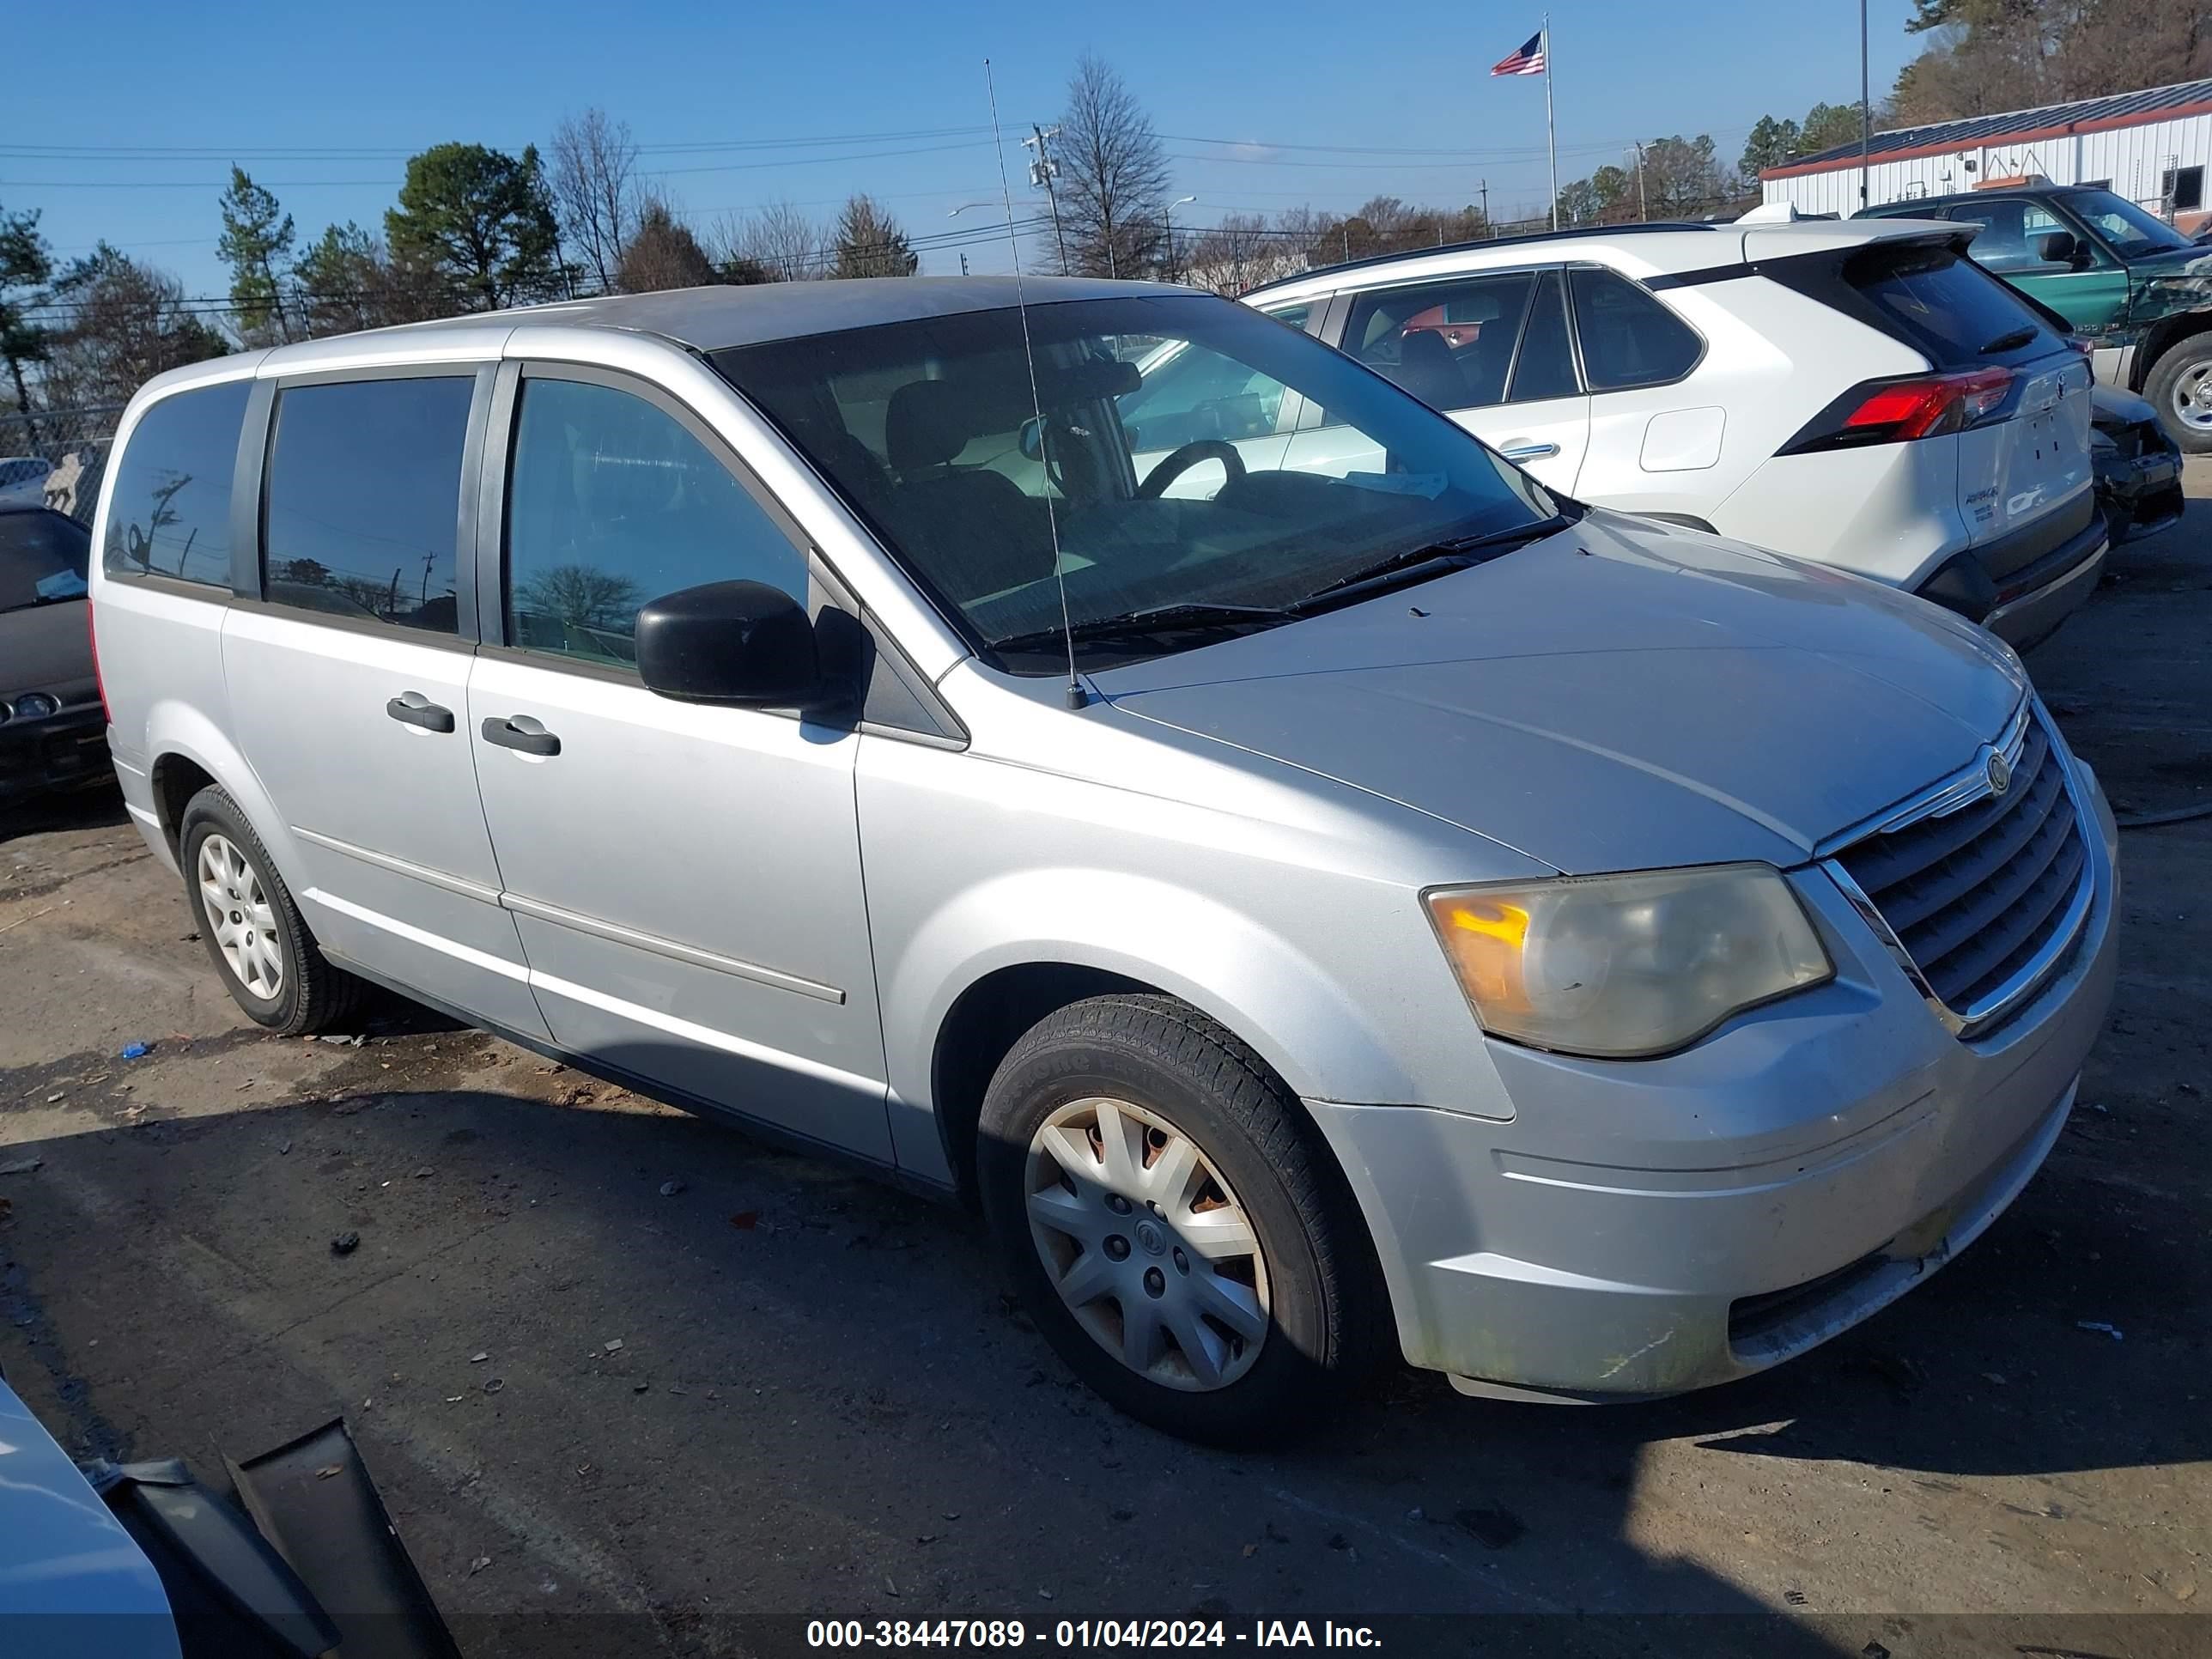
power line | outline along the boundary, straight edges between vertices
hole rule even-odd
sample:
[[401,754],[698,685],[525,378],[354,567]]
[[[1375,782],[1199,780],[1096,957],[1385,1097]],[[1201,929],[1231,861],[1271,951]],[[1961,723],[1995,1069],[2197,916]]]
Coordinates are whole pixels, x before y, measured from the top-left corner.
[[[15,143],[0,144],[0,157],[106,161],[163,159],[232,161],[405,159],[429,147],[295,146],[279,147],[186,145],[42,145]],[[820,135],[640,144],[633,147],[641,155],[788,149],[924,138],[969,137],[989,132],[988,126],[954,126]]]

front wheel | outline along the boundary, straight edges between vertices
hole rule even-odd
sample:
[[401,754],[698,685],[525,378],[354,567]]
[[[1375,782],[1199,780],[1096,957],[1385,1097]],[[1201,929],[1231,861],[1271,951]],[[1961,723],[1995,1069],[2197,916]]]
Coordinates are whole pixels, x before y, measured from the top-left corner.
[[1213,1443],[1243,1445],[1284,1438],[1362,1380],[1387,1351],[1388,1302],[1358,1210],[1297,1103],[1243,1042],[1195,1010],[1164,996],[1115,994],[1077,1003],[1047,1018],[1017,1042],[994,1075],[981,1114],[977,1162],[982,1200],[1000,1252],[1039,1328],[1076,1374],[1124,1412],[1168,1432]]
[[2143,392],[2183,450],[2193,453],[2212,453],[2212,331],[2183,338],[2158,358],[2146,379]]

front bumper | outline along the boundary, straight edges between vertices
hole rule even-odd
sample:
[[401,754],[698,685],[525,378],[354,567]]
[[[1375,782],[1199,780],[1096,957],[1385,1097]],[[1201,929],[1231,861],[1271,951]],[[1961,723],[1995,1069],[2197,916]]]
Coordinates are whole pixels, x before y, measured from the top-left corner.
[[2097,454],[2095,483],[2099,503],[2107,519],[2115,544],[2124,538],[2150,533],[2178,520],[2185,508],[2180,451],[2161,430],[2127,434],[2136,441],[2125,450]]
[[0,801],[104,778],[108,772],[105,718],[99,706],[86,708],[65,708],[52,715],[33,720],[12,720],[0,729]]
[[1747,1376],[1808,1350],[1897,1298],[1977,1237],[2026,1186],[2063,1127],[2081,1066],[2111,1002],[2117,959],[2115,836],[2093,775],[2077,762],[2084,797],[2096,807],[2093,907],[2067,962],[2027,1006],[1989,1035],[1966,1042],[1951,1036],[1826,877],[1813,870],[1794,877],[1838,964],[1835,981],[1747,1015],[1685,1054],[1644,1062],[1596,1062],[1491,1044],[1516,1115],[1504,1121],[1439,1109],[1308,1102],[1348,1176],[1377,1243],[1407,1360],[1445,1372],[1466,1392],[1579,1401],[1677,1393]]

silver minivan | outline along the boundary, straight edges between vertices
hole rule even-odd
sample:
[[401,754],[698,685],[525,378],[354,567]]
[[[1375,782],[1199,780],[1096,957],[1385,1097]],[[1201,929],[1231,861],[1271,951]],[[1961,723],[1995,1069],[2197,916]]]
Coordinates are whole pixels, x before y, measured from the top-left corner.
[[[118,777],[148,844],[176,868],[217,972],[252,1019],[289,1033],[344,1021],[363,982],[380,984],[583,1067],[978,1204],[1036,1322],[1072,1368],[1124,1410],[1178,1433],[1234,1443],[1280,1433],[1395,1352],[1474,1394],[1571,1401],[1650,1396],[1736,1378],[1804,1351],[1897,1297],[1979,1233],[2025,1186],[2060,1133],[2114,984],[2114,823],[2007,647],[1937,607],[1858,579],[1559,496],[1370,370],[1243,306],[1129,283],[980,278],[788,284],[607,299],[295,345],[164,374],[132,400],[96,520],[92,616]],[[1325,473],[1195,430],[1164,450],[1138,428],[1146,364],[1218,356],[1224,398],[1310,401],[1365,437],[1373,468]]]

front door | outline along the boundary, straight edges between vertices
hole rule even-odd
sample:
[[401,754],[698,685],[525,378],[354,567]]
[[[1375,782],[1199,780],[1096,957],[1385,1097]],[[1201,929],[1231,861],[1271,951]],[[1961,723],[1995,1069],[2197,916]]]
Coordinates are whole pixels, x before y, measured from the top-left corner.
[[222,653],[236,738],[296,845],[286,875],[317,937],[337,957],[489,1024],[543,1037],[514,924],[501,907],[465,726],[473,642],[462,626],[457,555],[470,524],[462,487],[473,413],[489,393],[491,372],[465,366],[344,379],[325,376],[279,387],[264,477],[263,600],[236,603],[225,616]]
[[515,376],[505,498],[504,581],[469,690],[467,729],[507,906],[516,915],[544,1017],[561,1047],[659,1085],[888,1163],[884,1074],[860,863],[854,772],[859,735],[784,713],[678,703],[647,690],[635,672],[634,621],[641,604],[702,582],[743,579],[768,582],[810,602],[810,557],[802,539],[698,416],[646,385],[594,370],[552,366]]

